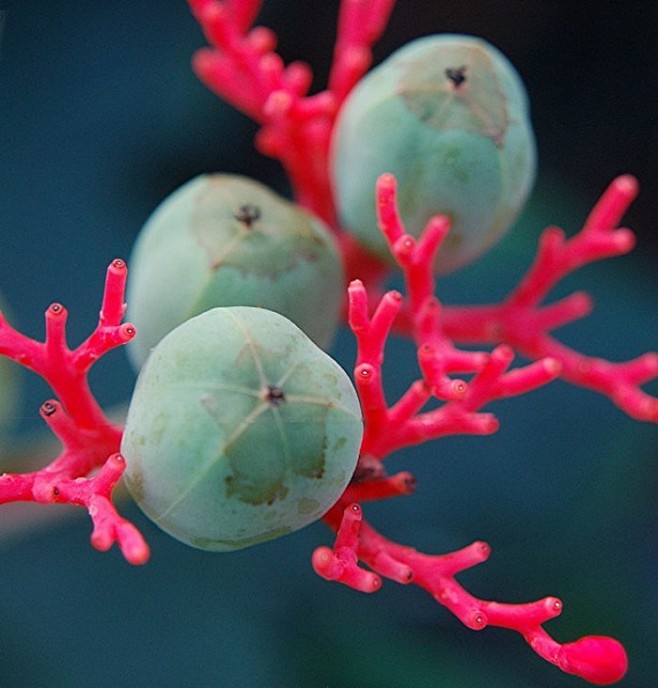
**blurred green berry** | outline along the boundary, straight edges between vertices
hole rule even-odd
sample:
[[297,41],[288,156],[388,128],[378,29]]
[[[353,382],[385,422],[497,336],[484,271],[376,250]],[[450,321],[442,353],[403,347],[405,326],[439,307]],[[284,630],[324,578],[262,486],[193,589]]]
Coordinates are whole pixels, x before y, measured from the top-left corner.
[[20,406],[19,368],[15,363],[4,357],[0,356],[0,437],[16,423],[19,411],[17,407]]
[[321,347],[328,348],[337,327],[344,288],[342,263],[333,237],[320,221],[296,205],[282,198],[263,185],[247,178],[233,175],[215,174],[196,177],[172,193],[151,215],[137,239],[131,259],[127,298],[129,320],[137,325],[137,335],[128,346],[130,358],[138,370],[151,350],[163,336],[190,317],[217,306],[247,305],[263,307],[281,313],[297,324]]
[[479,38],[449,34],[424,37],[407,44],[367,75],[350,93],[339,115],[332,144],[332,177],[341,224],[369,250],[390,261],[386,240],[378,229],[374,193],[376,179],[383,173],[392,173],[398,180],[398,206],[408,232],[417,237],[432,214],[447,214],[452,220],[451,230],[439,252],[435,266],[437,272],[450,272],[473,260],[498,240],[514,221],[534,183],[536,164],[535,144],[524,87],[515,69],[498,50]]
[[189,545],[209,550],[224,551],[246,547],[295,531],[320,518],[340,497],[355,470],[363,428],[358,398],[349,377],[335,361],[313,343],[296,325],[277,313],[255,307],[221,307],[192,318],[173,330],[156,346],[140,372],[128,414],[121,449],[126,461],[125,483],[142,510],[165,531]]
[[[4,356],[0,356],[0,442],[4,435],[10,432],[17,423],[19,418],[23,399],[22,390],[22,369],[18,364]],[[0,294],[0,312],[7,318],[8,312],[4,299]],[[3,450],[0,446],[0,457]]]

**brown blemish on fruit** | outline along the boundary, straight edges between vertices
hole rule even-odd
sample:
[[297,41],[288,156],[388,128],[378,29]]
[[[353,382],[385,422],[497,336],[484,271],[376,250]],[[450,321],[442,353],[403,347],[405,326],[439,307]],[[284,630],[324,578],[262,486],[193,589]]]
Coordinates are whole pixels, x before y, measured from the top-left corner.
[[132,497],[138,504],[143,502],[144,498],[144,493],[143,489],[144,481],[143,475],[140,470],[129,474],[124,474],[123,479]]
[[256,485],[244,476],[236,474],[226,477],[227,495],[230,497],[235,497],[241,501],[256,506],[265,504],[272,505],[278,499],[284,500],[288,493],[288,488],[284,486],[282,480],[275,481],[268,485]]

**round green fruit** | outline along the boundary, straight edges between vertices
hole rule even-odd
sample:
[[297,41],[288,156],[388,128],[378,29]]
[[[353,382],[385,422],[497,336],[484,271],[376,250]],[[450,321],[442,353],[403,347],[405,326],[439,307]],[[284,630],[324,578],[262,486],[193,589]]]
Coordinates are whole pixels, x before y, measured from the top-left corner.
[[357,461],[363,429],[359,401],[350,379],[340,366],[285,317],[271,311],[250,307],[221,307],[195,316],[172,331],[156,346],[140,372],[129,409],[121,449],[126,461],[125,481],[131,494],[145,513],[167,533],[192,546],[215,551],[237,550],[295,531],[320,518],[338,500],[352,477]]
[[[5,356],[0,355],[0,441],[4,440],[4,435],[9,433],[15,426],[20,415],[20,407],[23,401],[22,386],[22,371],[20,365]],[[0,314],[6,318],[8,313],[3,298],[0,294]]]
[[442,213],[451,217],[451,229],[438,254],[434,269],[440,273],[453,271],[476,258],[499,239],[512,224],[530,192],[535,177],[536,153],[525,90],[518,74],[501,52],[479,38],[448,34],[423,37],[401,48],[356,85],[340,111],[332,143],[332,180],[341,222],[365,247],[386,260],[392,259],[385,240],[378,228],[374,190],[378,176],[391,172],[398,180],[398,206],[407,231],[417,237],[431,216]]
[[127,298],[129,320],[137,325],[137,335],[128,346],[129,355],[136,369],[140,368],[150,351],[164,335],[189,318],[213,307],[240,305],[259,306],[281,313],[297,324],[321,347],[328,348],[338,325],[340,308],[344,294],[344,281],[342,263],[335,242],[328,229],[317,219],[296,205],[279,196],[263,185],[244,177],[221,174],[197,176],[168,196],[149,218],[137,239],[130,262]]

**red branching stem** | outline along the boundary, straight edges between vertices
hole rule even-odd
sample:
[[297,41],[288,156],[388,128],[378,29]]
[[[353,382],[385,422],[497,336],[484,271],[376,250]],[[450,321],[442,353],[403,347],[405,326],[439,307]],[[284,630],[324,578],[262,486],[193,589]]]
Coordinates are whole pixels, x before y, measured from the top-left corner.
[[[384,294],[371,315],[366,287],[357,279],[348,288],[349,306],[348,321],[357,341],[357,355],[354,375],[364,414],[365,430],[361,450],[362,457],[382,459],[399,448],[456,433],[487,434],[497,431],[497,421],[491,414],[479,412],[483,406],[497,399],[527,392],[555,379],[560,374],[560,366],[556,358],[543,358],[527,366],[508,371],[514,356],[512,348],[506,345],[497,347],[492,353],[460,351],[442,330],[442,305],[434,295],[433,267],[435,256],[450,227],[446,217],[432,217],[418,240],[406,233],[396,205],[396,180],[390,175],[381,175],[377,185],[377,202],[379,225],[403,274],[407,296],[405,301],[399,292],[391,291]],[[417,357],[422,379],[415,381],[397,403],[389,407],[384,390],[382,369],[384,362],[386,342],[405,306],[408,317],[409,333],[417,344]],[[444,403],[437,408],[423,412],[423,407],[432,397]],[[473,376],[469,381],[453,377],[456,372]]]
[[66,411],[58,401],[53,399],[43,403],[40,409],[40,414],[53,433],[60,441],[64,449],[60,455],[48,465],[47,470],[48,475],[60,474],[81,476],[87,474],[102,464],[108,456],[116,451],[120,443],[122,432],[121,428],[110,424],[106,421],[97,427],[91,428],[81,428]]
[[312,557],[312,563],[316,572],[325,579],[338,581],[363,592],[373,592],[381,587],[382,582],[380,575],[367,571],[358,565],[359,557],[359,538],[362,521],[362,511],[359,504],[353,503],[344,510],[333,549],[326,547],[320,547],[315,550]]
[[[297,62],[286,66],[276,51],[276,38],[272,32],[261,27],[251,28],[261,6],[261,1],[236,2],[229,0],[187,0],[211,47],[198,51],[193,60],[193,66],[198,76],[208,87],[262,126],[255,142],[262,153],[280,160],[286,170],[298,202],[318,215],[333,228],[337,227],[332,191],[329,179],[329,151],[331,135],[338,109],[352,87],[368,69],[372,61],[371,48],[384,30],[395,0],[342,0],[333,64],[328,89],[313,95],[307,95],[312,83],[312,71],[306,64]],[[348,241],[355,258],[367,255]],[[369,263],[377,264],[371,257]]]
[[[364,521],[360,502],[411,494],[416,486],[412,475],[405,472],[388,477],[381,461],[399,448],[454,433],[489,434],[497,429],[496,417],[480,411],[484,405],[501,398],[526,393],[555,379],[562,371],[562,356],[546,356],[546,351],[560,353],[555,347],[536,350],[536,361],[510,370],[515,351],[505,337],[488,337],[500,342],[491,352],[461,352],[446,333],[443,306],[434,294],[433,260],[450,227],[446,217],[433,217],[417,240],[407,234],[396,206],[396,181],[391,175],[382,175],[376,188],[379,225],[404,276],[406,298],[396,291],[385,292],[373,308],[364,284],[356,279],[350,284],[348,322],[358,343],[354,375],[364,418],[364,434],[358,466],[351,484],[323,519],[337,534],[334,548],[320,547],[313,554],[312,563],[317,573],[326,579],[338,581],[363,592],[378,591],[384,577],[404,584],[412,582],[426,590],[468,627],[477,631],[490,624],[519,632],[538,655],[565,671],[602,685],[618,681],[627,671],[627,656],[622,646],[612,638],[593,635],[568,644],[557,643],[542,626],[562,611],[562,602],[554,596],[523,604],[509,604],[480,599],[467,592],[454,576],[488,558],[490,547],[478,541],[458,551],[442,555],[428,555],[386,539]],[[386,341],[401,320],[416,344],[421,379],[415,381],[395,404],[387,404],[383,381]],[[587,296],[576,294],[533,314],[539,328],[549,329],[586,313],[590,306]],[[637,379],[646,374],[646,363],[637,362],[632,371]],[[424,410],[432,397],[441,403],[436,409]],[[470,376],[468,380],[452,377],[456,372]],[[551,251],[553,265],[562,264]]]
[[618,228],[619,223],[638,192],[638,182],[631,175],[624,175],[615,179],[601,197],[586,220],[580,232],[567,241],[559,228],[548,228],[543,234],[535,262],[507,302],[515,306],[534,306],[543,300],[556,283],[575,270],[589,263],[609,257],[625,254],[633,248],[635,241],[633,233],[625,228]]
[[[604,193],[577,235],[567,240],[559,228],[548,228],[542,236],[536,259],[523,280],[502,305],[434,308],[429,300],[435,284],[427,255],[435,251],[449,229],[447,218],[433,218],[417,246],[413,237],[406,235],[395,205],[395,181],[390,174],[381,176],[377,191],[381,227],[411,286],[405,309],[396,322],[396,331],[417,337],[423,326],[423,344],[433,351],[433,391],[449,398],[451,391],[439,371],[469,370],[477,358],[451,348],[453,342],[491,344],[506,343],[530,358],[552,357],[561,362],[563,379],[607,395],[631,417],[658,422],[658,400],[642,391],[639,386],[658,376],[658,355],[650,354],[630,363],[613,364],[588,357],[563,346],[547,333],[589,313],[592,306],[588,295],[579,292],[556,303],[540,305],[559,280],[587,263],[628,252],[635,245],[632,231],[617,226],[638,191],[637,181],[630,175],[619,176]],[[298,201],[324,219],[336,232],[349,280],[358,279],[367,284],[370,308],[378,301],[387,271],[380,261],[367,254],[351,237],[338,230],[329,175],[329,144],[338,109],[346,96],[372,63],[372,47],[384,30],[394,5],[393,0],[342,0],[328,89],[309,97],[312,74],[308,66],[296,63],[286,66],[276,52],[275,34],[261,27],[251,28],[262,5],[259,0],[188,0],[212,47],[198,52],[193,63],[198,75],[209,87],[262,125],[256,141],[261,151],[280,160],[288,172]]]
[[60,303],[51,304],[45,314],[46,337],[44,342],[38,342],[16,331],[5,319],[0,316],[0,354],[12,359],[44,378],[57,395],[79,427],[92,428],[107,422],[102,411],[90,391],[87,382],[87,374],[92,364],[110,350],[124,344],[134,336],[134,327],[129,324],[120,324],[126,306],[117,304],[117,299],[123,299],[123,292],[127,271],[124,261],[117,259],[108,267],[103,305],[98,325],[90,337],[74,350],[69,349],[66,339],[66,325],[68,313]]
[[345,502],[357,502],[379,500],[399,496],[413,494],[417,481],[411,473],[404,471],[391,476],[384,476],[380,469],[373,467],[370,471],[366,470],[364,475],[363,465],[361,465],[359,474],[363,476],[363,482],[354,481],[348,487],[340,499]]
[[[107,269],[104,293],[97,326],[87,339],[74,349],[69,348],[66,337],[67,310],[60,304],[54,303],[46,310],[46,334],[44,342],[39,342],[24,335],[13,328],[0,315],[0,352],[44,378],[57,397],[42,404],[40,414],[62,445],[62,452],[41,470],[30,473],[0,475],[0,504],[15,501],[32,501],[42,503],[68,503],[86,506],[93,521],[92,543],[97,549],[106,550],[116,541],[127,560],[136,564],[145,562],[149,555],[148,547],[137,529],[118,515],[111,501],[111,494],[125,467],[123,457],[118,453],[123,429],[109,422],[89,388],[88,375],[91,366],[106,353],[132,339],[136,329],[130,324],[121,322],[125,311],[124,297],[127,269],[124,261],[116,258]],[[88,474],[100,468],[92,478]]]
[[[488,345],[503,343],[531,359],[551,358],[560,363],[560,376],[569,382],[602,393],[633,418],[658,423],[658,399],[642,390],[641,386],[658,377],[658,353],[648,353],[630,361],[616,363],[582,354],[561,343],[549,333],[555,329],[588,315],[592,308],[591,298],[585,292],[576,292],[551,304],[541,304],[549,292],[568,274],[588,263],[627,253],[635,244],[631,230],[617,226],[637,192],[637,181],[629,175],[617,177],[604,193],[577,234],[567,240],[562,230],[554,227],[546,229],[541,237],[537,256],[525,276],[504,302],[494,305],[453,307],[433,305],[429,296],[434,290],[428,253],[421,258],[413,238],[404,236],[404,229],[395,207],[395,181],[385,174],[378,183],[378,198],[382,230],[405,274],[409,296],[395,323],[395,331],[442,346],[451,347],[453,342]],[[450,356],[445,352],[443,367],[448,370]],[[432,220],[426,231],[432,237]],[[424,233],[419,243],[426,241]]]
[[337,36],[334,52],[334,59],[329,79],[329,91],[333,93],[339,106],[355,84],[371,66],[372,58],[370,47],[375,44],[386,28],[396,0],[343,0],[340,9]]
[[450,228],[450,221],[448,217],[439,215],[430,219],[419,240],[406,233],[405,228],[397,207],[397,181],[392,174],[382,174],[376,183],[376,193],[379,228],[387,240],[391,253],[403,270],[408,291],[408,312],[420,315],[425,303],[434,295],[434,279],[431,268],[432,262]]
[[[447,608],[468,628],[481,630],[488,626],[497,626],[519,632],[538,655],[562,669],[599,685],[611,684],[621,679],[627,671],[628,661],[622,645],[614,639],[603,636],[588,636],[571,643],[559,644],[545,630],[542,625],[562,612],[562,603],[557,597],[546,597],[530,603],[512,604],[479,599],[468,592],[455,578],[459,573],[487,560],[491,552],[489,545],[483,542],[475,542],[457,551],[440,555],[429,555],[388,540],[365,522],[360,505],[342,500],[325,515],[325,520],[337,533],[334,548],[320,547],[313,553],[312,564],[317,573],[325,579],[339,582],[364,592],[374,592],[382,586],[382,577],[404,584],[413,583],[429,592],[435,600]],[[358,566],[363,561],[372,571]]]

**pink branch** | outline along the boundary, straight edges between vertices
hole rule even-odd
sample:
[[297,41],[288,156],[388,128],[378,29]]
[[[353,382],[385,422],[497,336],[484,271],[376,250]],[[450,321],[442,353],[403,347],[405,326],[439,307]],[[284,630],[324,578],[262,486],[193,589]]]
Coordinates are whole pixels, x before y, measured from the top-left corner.
[[[357,341],[355,383],[360,397],[365,426],[360,458],[353,480],[337,504],[323,518],[337,534],[334,548],[318,547],[311,560],[317,573],[326,579],[338,581],[365,593],[380,589],[383,577],[405,584],[412,582],[423,588],[471,629],[480,630],[489,624],[518,631],[537,654],[565,671],[602,685],[618,681],[627,671],[627,656],[622,646],[614,638],[590,636],[562,645],[549,636],[542,625],[562,611],[562,602],[553,596],[525,604],[509,604],[479,599],[463,589],[454,576],[488,558],[491,548],[481,541],[446,555],[428,555],[390,541],[364,522],[360,501],[412,494],[416,484],[412,475],[405,472],[388,477],[381,461],[399,448],[454,433],[489,434],[499,427],[493,415],[479,412],[483,406],[497,399],[526,393],[556,378],[563,370],[559,357],[545,357],[520,368],[510,369],[515,353],[509,344],[500,344],[491,352],[460,352],[444,331],[442,303],[434,296],[433,260],[450,227],[446,217],[432,217],[418,241],[407,234],[396,207],[395,179],[383,174],[377,185],[377,202],[380,227],[404,276],[407,298],[394,290],[384,294],[372,312],[365,286],[358,279],[350,284],[348,321]],[[394,405],[389,406],[385,394],[382,371],[387,339],[400,319],[415,342],[421,376]],[[547,308],[537,319],[554,326],[589,309],[589,300],[579,293]],[[547,251],[557,270],[565,270],[556,253]],[[432,397],[443,403],[436,409],[422,411]],[[602,253],[609,249],[595,236],[594,240]],[[471,376],[468,380],[452,377],[456,371]],[[639,363],[635,372],[638,377],[643,369]],[[528,278],[544,280],[541,274]]]
[[627,174],[613,181],[593,209],[580,232],[568,240],[559,228],[549,228],[543,233],[535,261],[521,282],[502,304],[489,306],[441,307],[431,300],[434,289],[431,258],[448,230],[446,220],[440,217],[431,220],[418,243],[406,234],[395,204],[395,180],[389,175],[383,175],[378,182],[377,193],[381,229],[388,241],[392,253],[404,272],[409,297],[396,322],[396,330],[443,351],[443,365],[446,370],[456,367],[454,342],[474,344],[507,344],[523,355],[536,359],[549,358],[559,362],[562,379],[605,395],[633,418],[658,423],[658,399],[642,390],[640,386],[658,377],[658,353],[647,353],[631,361],[615,363],[581,354],[562,344],[548,333],[552,330],[585,316],[592,310],[589,294],[578,292],[546,306],[542,302],[559,281],[575,270],[591,262],[628,253],[635,243],[631,230],[617,226],[637,192],[637,181]]
[[92,428],[104,421],[104,415],[87,386],[87,374],[92,364],[110,350],[124,344],[134,336],[135,332],[133,325],[120,323],[126,306],[116,304],[117,299],[122,299],[127,271],[124,261],[117,259],[108,268],[103,302],[98,325],[91,336],[74,350],[70,350],[66,341],[66,324],[68,313],[60,303],[51,304],[45,314],[46,337],[44,342],[37,342],[17,331],[0,315],[0,353],[29,369],[45,379],[80,426]]
[[[504,303],[497,305],[437,309],[429,300],[435,283],[427,259],[449,230],[446,217],[432,219],[417,248],[415,240],[405,233],[395,205],[395,179],[384,174],[377,189],[381,225],[394,254],[403,269],[410,288],[407,303],[396,324],[396,331],[419,338],[421,325],[417,320],[424,317],[424,342],[433,352],[443,350],[442,365],[446,371],[469,367],[469,355],[452,348],[452,341],[487,344],[506,343],[530,358],[553,358],[560,361],[562,378],[606,395],[629,415],[642,420],[658,421],[658,400],[639,387],[658,376],[658,355],[650,354],[628,363],[614,364],[580,354],[559,343],[548,332],[588,314],[592,306],[588,294],[578,293],[551,305],[540,305],[559,280],[587,263],[628,252],[635,245],[632,231],[616,227],[637,193],[637,182],[631,175],[618,176],[599,200],[579,233],[568,241],[557,227],[544,231],[536,259],[525,277]],[[277,52],[275,34],[264,28],[251,28],[260,8],[260,1],[188,0],[212,47],[198,52],[194,64],[198,75],[209,87],[262,125],[257,141],[262,152],[281,160],[292,182],[297,201],[317,214],[335,229],[349,280],[358,278],[367,284],[371,308],[379,300],[387,269],[380,261],[367,254],[350,236],[338,230],[329,178],[329,140],[341,103],[372,62],[372,47],[384,30],[394,6],[393,0],[342,0],[328,90],[308,97],[312,76],[310,68],[297,62],[286,67]],[[440,371],[434,370],[435,391],[442,387]],[[450,383],[441,394],[451,394]]]
[[276,51],[276,37],[270,30],[261,27],[251,28],[262,3],[252,1],[243,3],[226,0],[187,0],[212,47],[200,50],[194,56],[193,67],[199,78],[214,92],[261,125],[256,140],[257,148],[264,154],[280,160],[291,182],[297,202],[319,216],[336,232],[348,279],[358,276],[375,284],[380,284],[388,271],[381,261],[368,254],[351,236],[339,231],[329,176],[329,156],[330,140],[338,110],[351,88],[366,72],[372,61],[372,46],[384,31],[395,2],[391,0],[342,0],[334,57],[328,88],[314,95],[307,95],[312,83],[312,72],[308,65],[298,62],[286,66]]
[[[123,429],[110,423],[90,391],[87,378],[91,366],[106,353],[130,340],[136,334],[133,325],[121,322],[125,311],[124,296],[127,271],[125,262],[116,258],[108,268],[98,325],[87,339],[72,351],[68,346],[66,339],[67,310],[60,304],[53,304],[46,310],[46,335],[44,343],[34,340],[13,329],[0,315],[0,353],[30,369],[44,378],[59,399],[45,401],[39,413],[63,445],[62,452],[45,468],[33,473],[0,475],[0,504],[15,501],[32,501],[42,503],[67,503],[86,506],[94,524],[92,543],[97,549],[106,550],[116,541],[127,560],[134,564],[144,563],[149,557],[149,548],[136,528],[118,515],[111,501],[111,494],[125,467],[119,449]],[[88,474],[100,468],[92,478]]]
[[537,256],[527,274],[508,299],[507,304],[512,307],[537,306],[560,280],[582,266],[595,261],[627,253],[634,247],[635,237],[629,229],[617,227],[619,223],[638,192],[638,182],[628,174],[615,179],[601,197],[586,220],[580,232],[567,241],[559,228],[548,228],[542,235]]
[[264,154],[280,159],[289,175],[299,202],[313,210],[333,225],[333,209],[326,165],[330,133],[335,115],[336,102],[329,92],[307,97],[313,75],[307,65],[295,63],[286,68],[276,50],[275,34],[263,28],[251,29],[251,23],[256,17],[261,2],[244,3],[250,6],[241,13],[234,13],[232,5],[225,0],[189,0],[190,6],[212,47],[201,50],[195,55],[193,66],[200,79],[211,89],[262,126],[257,138],[257,145]]
[[[382,460],[399,448],[454,433],[488,434],[497,430],[497,419],[480,409],[494,400],[531,391],[559,376],[603,393],[633,416],[658,421],[658,401],[639,388],[658,375],[658,354],[648,354],[630,362],[615,364],[577,354],[548,333],[591,312],[590,296],[580,292],[548,305],[541,305],[558,281],[587,263],[628,252],[635,242],[630,230],[616,228],[638,188],[630,176],[618,177],[601,199],[578,234],[567,241],[560,229],[550,228],[543,234],[536,259],[523,280],[502,305],[445,307],[435,295],[434,258],[450,228],[447,217],[433,217],[418,240],[407,234],[396,206],[396,179],[383,174],[376,189],[380,227],[403,274],[406,294],[382,291],[389,269],[339,229],[328,175],[330,135],[343,100],[372,63],[372,45],[382,33],[395,3],[391,0],[342,0],[329,89],[309,97],[312,73],[304,64],[285,65],[276,52],[275,36],[266,29],[252,27],[261,4],[256,0],[188,0],[212,47],[195,56],[195,70],[206,84],[261,125],[256,144],[263,153],[280,159],[290,178],[297,201],[321,217],[335,230],[350,285],[347,319],[357,341],[355,377],[366,427],[355,477],[337,504],[324,517],[337,536],[334,548],[320,547],[313,554],[313,565],[320,575],[370,593],[381,586],[382,576],[403,583],[414,582],[426,589],[469,627],[479,629],[489,624],[517,630],[539,655],[563,669],[598,684],[613,683],[625,674],[627,662],[623,648],[612,638],[591,636],[561,646],[544,631],[543,624],[561,612],[561,602],[553,597],[522,605],[497,603],[472,597],[455,579],[456,574],[488,558],[489,546],[479,542],[449,555],[429,556],[387,540],[362,521],[361,501],[412,494],[416,482],[408,471],[388,477]],[[382,371],[387,339],[394,330],[414,339],[420,376],[396,402],[387,402]],[[515,350],[535,359],[534,363],[510,370]],[[455,342],[493,346],[492,352],[460,350]]]
[[333,93],[338,105],[342,103],[352,88],[371,66],[372,60],[371,48],[379,39],[385,30],[396,0],[343,0],[340,9],[336,44],[334,50],[334,59],[329,79],[329,91]]
[[[357,340],[357,358],[355,368],[355,382],[361,400],[365,423],[365,431],[361,451],[362,455],[381,459],[400,448],[456,433],[487,434],[497,431],[497,420],[490,414],[478,411],[489,402],[503,397],[526,393],[556,378],[561,370],[555,358],[545,358],[527,366],[508,371],[514,353],[509,346],[500,346],[490,353],[460,351],[442,331],[442,306],[434,294],[434,278],[432,268],[435,256],[449,230],[447,217],[432,217],[418,241],[407,234],[396,207],[396,181],[391,175],[382,175],[377,184],[377,207],[380,227],[403,273],[407,294],[406,305],[400,293],[393,291],[384,294],[371,317],[368,312],[369,301],[365,287],[360,281],[353,281],[349,288],[349,324]],[[387,404],[382,375],[386,342],[405,305],[407,306],[409,333],[417,343],[417,356],[422,379],[413,383],[406,394],[392,408]],[[433,410],[422,413],[422,408],[433,397],[446,403]],[[470,381],[452,377],[455,371],[471,375]]]
[[[361,507],[357,504],[347,504],[342,499],[324,518],[337,533],[334,548],[318,547],[311,560],[315,571],[325,579],[339,582],[363,592],[373,592],[381,588],[382,576],[403,584],[413,583],[429,592],[435,600],[447,608],[468,628],[481,630],[488,626],[497,626],[519,632],[538,655],[568,673],[574,674],[599,685],[607,685],[620,680],[627,672],[628,660],[623,646],[613,638],[602,636],[588,636],[567,644],[560,644],[548,635],[542,625],[562,612],[562,602],[556,597],[547,597],[533,602],[521,604],[502,603],[480,599],[470,594],[455,578],[457,574],[488,559],[491,549],[485,542],[476,542],[458,551],[441,555],[427,555],[384,538],[363,520]],[[369,571],[359,566],[360,560],[373,570]]]

